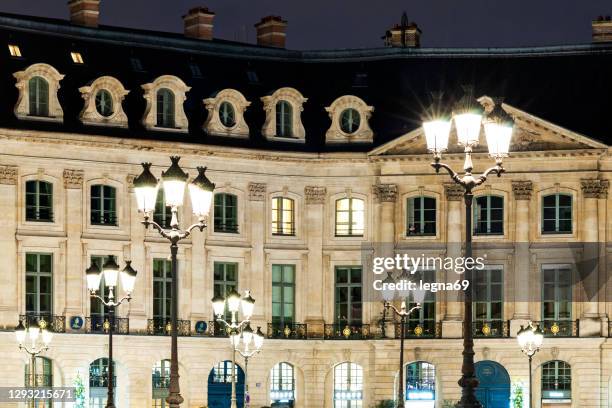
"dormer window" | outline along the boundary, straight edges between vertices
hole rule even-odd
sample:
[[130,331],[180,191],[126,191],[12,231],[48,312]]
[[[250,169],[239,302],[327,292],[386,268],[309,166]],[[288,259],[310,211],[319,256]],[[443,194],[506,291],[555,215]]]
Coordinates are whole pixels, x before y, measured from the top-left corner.
[[326,143],[351,143],[355,142],[370,143],[373,141],[373,132],[369,125],[369,119],[374,108],[366,104],[363,100],[356,96],[350,95],[345,95],[335,100],[330,106],[325,108],[329,115],[332,122],[326,133]]
[[277,140],[305,142],[305,130],[301,120],[301,113],[303,110],[303,104],[307,101],[297,89],[285,87],[279,89],[272,94],[261,98],[266,112],[266,120],[262,129],[263,135],[269,140]]
[[36,116],[45,117],[49,116],[49,84],[44,78],[37,76],[32,78],[28,81],[29,95],[29,114],[32,116]]
[[340,119],[340,126],[342,131],[348,134],[352,134],[356,132],[360,125],[360,115],[358,111],[352,108],[349,108],[342,111]]
[[8,44],[9,51],[11,56],[14,57],[22,57],[21,51],[19,46],[14,44]]
[[204,104],[208,112],[208,116],[203,127],[208,134],[219,136],[244,137],[248,137],[249,133],[249,128],[244,118],[244,113],[251,103],[238,91],[233,89],[224,89],[213,96],[204,100]]
[[276,137],[292,137],[292,116],[293,114],[291,105],[288,101],[282,100],[276,104]]
[[165,128],[175,128],[175,114],[174,110],[175,100],[174,93],[170,90],[165,88],[161,88],[157,93],[157,126]]
[[102,89],[97,92],[96,97],[95,103],[96,105],[96,109],[99,114],[104,117],[110,117],[113,113],[113,104],[112,97],[109,91]]
[[183,105],[186,99],[186,94],[191,88],[184,83],[180,78],[169,75],[164,75],[156,79],[151,83],[143,85],[144,95],[147,105],[142,122],[145,127],[150,130],[157,130],[183,132],[188,132],[188,122]]
[[78,52],[71,52],[71,56],[73,63],[78,64],[83,64],[84,62],[82,55]]
[[219,113],[219,118],[221,122],[224,126],[229,128],[235,125],[235,111],[232,104],[228,102],[222,102],[220,106]]
[[38,63],[30,66],[22,71],[15,72],[13,75],[17,81],[15,85],[19,91],[19,96],[14,111],[15,115],[19,119],[55,121],[63,121],[63,111],[57,97],[57,93],[60,87],[59,82],[65,77],[53,67],[47,64]]
[[114,77],[106,76],[95,79],[91,84],[78,88],[84,101],[84,105],[80,115],[80,119],[84,124],[91,125],[102,125],[124,127],[128,127],[128,120],[126,115],[123,110],[122,103],[128,92],[123,86],[121,82]]

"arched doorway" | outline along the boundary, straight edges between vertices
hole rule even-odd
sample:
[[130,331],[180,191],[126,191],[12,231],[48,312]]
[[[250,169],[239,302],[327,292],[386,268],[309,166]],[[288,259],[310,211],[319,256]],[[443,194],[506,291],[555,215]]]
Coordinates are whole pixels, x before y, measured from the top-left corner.
[[483,408],[508,408],[510,403],[510,378],[505,368],[497,362],[491,361],[481,361],[475,364],[476,370],[476,375],[479,381],[479,385],[476,391],[476,396],[483,406]]
[[[208,379],[208,408],[230,408],[231,401],[232,361],[227,360],[219,363],[211,370]],[[242,408],[244,404],[244,384],[245,378],[244,373],[240,366],[236,365],[237,374],[236,393],[238,407]]]

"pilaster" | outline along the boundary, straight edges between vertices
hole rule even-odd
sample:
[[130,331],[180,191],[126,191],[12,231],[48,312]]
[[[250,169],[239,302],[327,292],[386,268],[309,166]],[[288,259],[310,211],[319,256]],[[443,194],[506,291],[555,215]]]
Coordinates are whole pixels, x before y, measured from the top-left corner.
[[17,192],[18,170],[17,166],[0,166],[0,229],[3,231],[0,235],[0,253],[5,254],[3,262],[3,272],[2,285],[0,285],[0,327],[13,329],[19,319],[18,302],[17,298],[19,291],[17,267],[17,243],[15,237],[17,226]]
[[530,201],[532,196],[533,184],[531,181],[521,180],[512,181],[513,197],[515,201],[515,206],[514,225],[515,229],[514,236],[515,257],[514,268],[514,296],[515,306],[514,315],[511,321],[510,331],[511,335],[515,335],[519,330],[521,325],[526,325],[530,319],[529,308],[530,285],[529,282],[530,261],[529,246],[529,228],[530,224],[529,213]]
[[324,329],[323,304],[325,298],[322,294],[321,289],[324,285],[323,251],[324,215],[324,207],[327,194],[326,187],[318,186],[305,186],[304,192],[306,205],[305,223],[308,251],[307,257],[308,275],[305,322],[308,326],[308,332],[313,333],[322,334]]
[[64,313],[67,321],[73,316],[85,316],[87,309],[86,303],[90,300],[84,298],[85,272],[86,266],[82,265],[83,256],[81,239],[83,230],[82,219],[83,221],[83,180],[84,174],[83,170],[75,169],[65,169],[63,172],[63,179],[65,194],[65,208],[66,214],[65,218],[66,244],[66,258],[65,267],[66,289],[67,294]]
[[[453,183],[444,183],[447,212],[447,243],[446,256],[456,258],[462,256],[461,249],[464,228],[462,222],[462,203],[464,191],[462,187]],[[442,325],[442,336],[446,338],[460,338],[462,335],[462,305],[457,291],[450,291],[446,293],[446,311]],[[446,270],[446,281],[453,281],[457,278],[454,271]]]

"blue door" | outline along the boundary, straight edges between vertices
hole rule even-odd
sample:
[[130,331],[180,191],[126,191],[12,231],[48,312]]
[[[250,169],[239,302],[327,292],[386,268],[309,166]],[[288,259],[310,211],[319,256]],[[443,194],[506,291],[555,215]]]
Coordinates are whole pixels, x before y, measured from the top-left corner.
[[510,379],[508,374],[503,366],[493,361],[482,361],[475,364],[476,370],[476,375],[479,381],[479,385],[476,391],[476,396],[484,408],[510,408]]
[[[224,361],[218,363],[211,371],[208,378],[208,408],[229,408],[231,403],[232,361]],[[240,366],[236,365],[237,375],[237,381],[236,388],[237,404],[239,408],[242,408],[244,404],[244,373]]]

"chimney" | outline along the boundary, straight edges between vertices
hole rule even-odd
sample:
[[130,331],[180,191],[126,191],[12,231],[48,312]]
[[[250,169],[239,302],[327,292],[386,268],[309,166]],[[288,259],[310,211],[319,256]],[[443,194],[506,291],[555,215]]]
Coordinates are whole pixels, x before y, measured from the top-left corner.
[[605,43],[612,42],[612,20],[610,16],[599,16],[597,19],[592,21],[592,43]]
[[397,24],[387,31],[383,37],[385,46],[390,47],[415,48],[420,47],[420,41],[421,31],[415,22],[409,22],[406,12],[403,12],[400,24]]
[[99,23],[100,0],[69,0],[68,3],[70,14],[70,21],[74,24],[89,27],[98,27]]
[[184,24],[184,32],[186,37],[189,37],[204,40],[213,40],[213,21],[215,13],[204,7],[197,7],[189,10],[187,15],[183,16]]
[[286,32],[287,22],[283,20],[280,16],[268,16],[261,19],[261,21],[255,25],[257,32],[257,44],[261,46],[265,46],[281,48],[285,48],[286,38]]

